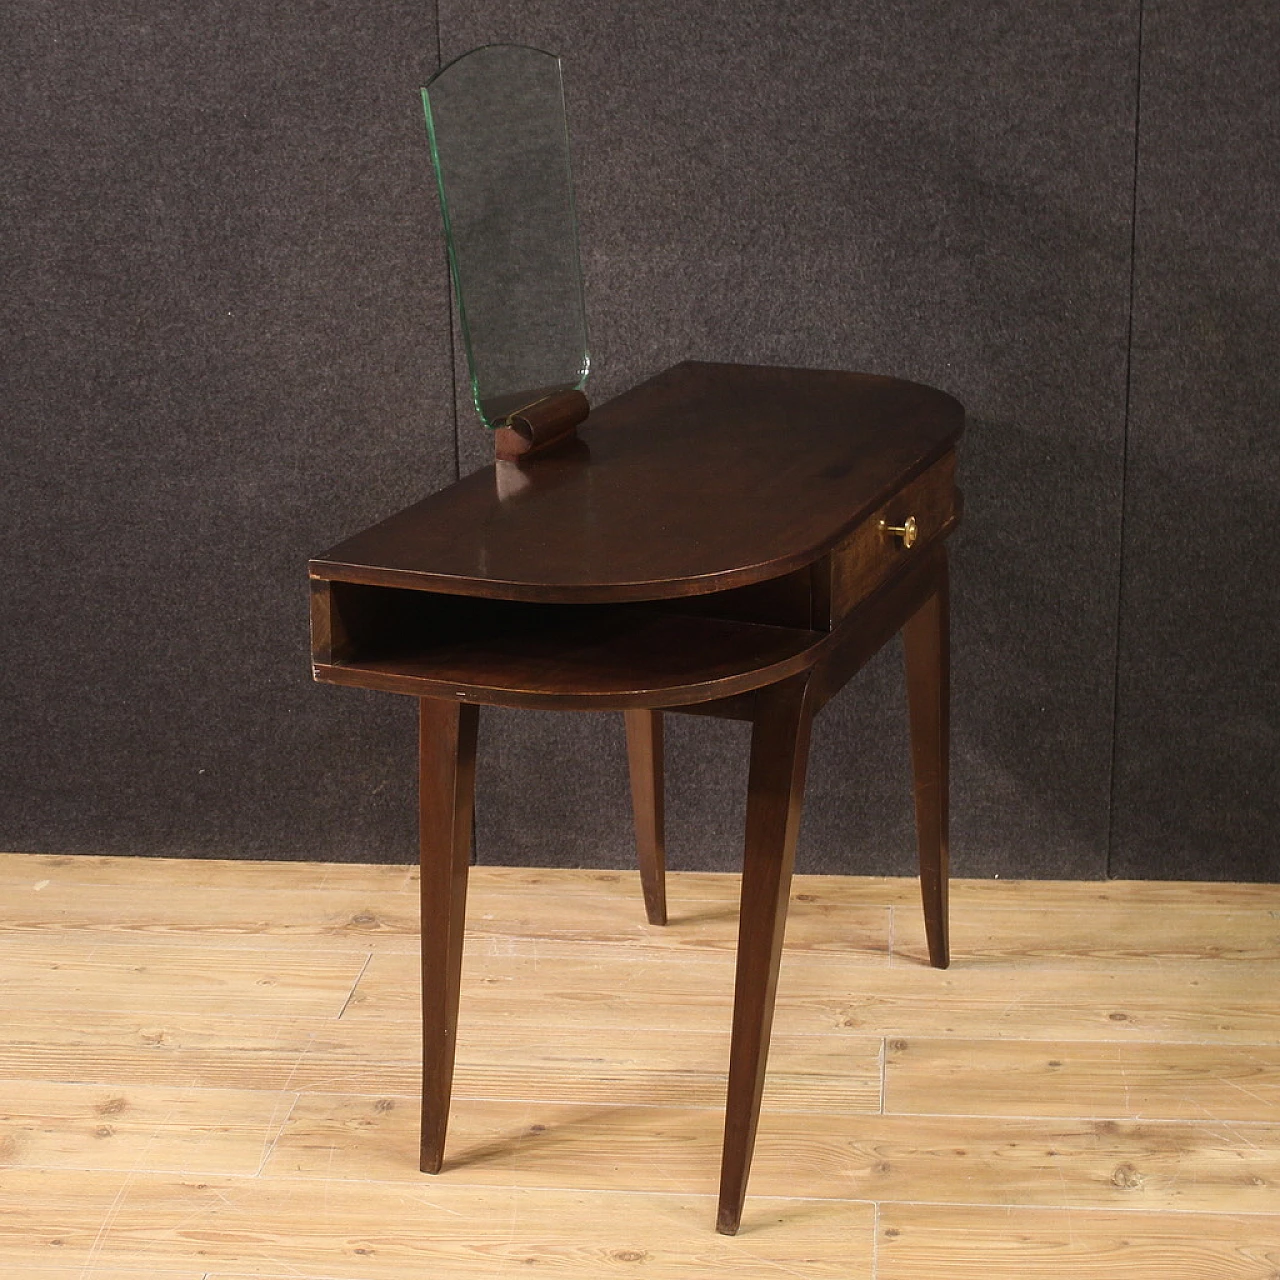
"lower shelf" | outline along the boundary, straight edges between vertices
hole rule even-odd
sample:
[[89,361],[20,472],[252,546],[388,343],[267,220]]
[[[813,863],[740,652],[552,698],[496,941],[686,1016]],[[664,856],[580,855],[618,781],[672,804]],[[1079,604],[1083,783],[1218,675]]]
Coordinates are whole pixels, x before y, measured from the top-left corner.
[[815,662],[826,633],[665,612],[627,605],[591,607],[547,617],[536,628],[516,627],[431,644],[419,634],[404,652],[386,651],[314,667],[316,680],[341,685],[478,702],[489,705],[572,709],[607,709],[688,705],[746,692],[804,670]]

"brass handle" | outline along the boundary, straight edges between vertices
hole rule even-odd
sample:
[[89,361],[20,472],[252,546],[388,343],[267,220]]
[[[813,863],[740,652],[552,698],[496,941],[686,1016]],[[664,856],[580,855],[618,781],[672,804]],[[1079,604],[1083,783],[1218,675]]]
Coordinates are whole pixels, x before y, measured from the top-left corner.
[[902,526],[889,526],[884,519],[879,522],[880,530],[884,533],[896,536],[900,538],[904,549],[910,549],[917,541],[919,530],[917,522],[913,516],[909,516]]

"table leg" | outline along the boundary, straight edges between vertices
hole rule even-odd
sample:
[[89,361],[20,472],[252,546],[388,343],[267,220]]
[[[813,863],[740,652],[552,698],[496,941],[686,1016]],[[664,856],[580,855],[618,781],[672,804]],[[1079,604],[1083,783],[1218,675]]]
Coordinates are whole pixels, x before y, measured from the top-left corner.
[[432,1174],[441,1170],[453,1076],[468,869],[471,855],[478,706],[423,697],[420,701],[419,808],[420,812],[423,1063],[421,1170]]
[[813,710],[808,673],[758,692],[753,723],[731,1053],[717,1226],[719,1233],[733,1235],[739,1228],[756,1133],[764,1080],[790,884],[795,859]]
[[948,918],[949,688],[949,583],[945,548],[938,548],[937,587],[903,627],[907,690],[909,707],[922,898],[930,962],[933,967],[946,968],[949,963]]
[[648,921],[655,925],[665,925],[667,921],[665,886],[663,722],[661,711],[641,709],[624,711],[633,809],[639,867]]

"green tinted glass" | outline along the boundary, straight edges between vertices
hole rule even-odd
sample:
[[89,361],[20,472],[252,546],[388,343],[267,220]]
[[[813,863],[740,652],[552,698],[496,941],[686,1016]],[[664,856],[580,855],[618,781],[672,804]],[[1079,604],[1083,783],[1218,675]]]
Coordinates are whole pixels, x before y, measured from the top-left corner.
[[584,387],[589,364],[581,274],[560,63],[555,55],[522,46],[494,45],[474,50],[444,67],[422,90],[475,404],[486,425],[496,426],[507,414],[552,392]]

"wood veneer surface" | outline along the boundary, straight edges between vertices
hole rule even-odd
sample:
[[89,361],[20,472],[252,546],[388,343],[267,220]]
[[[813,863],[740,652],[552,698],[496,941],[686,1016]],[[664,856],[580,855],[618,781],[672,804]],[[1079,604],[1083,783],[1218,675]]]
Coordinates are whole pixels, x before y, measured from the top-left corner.
[[596,408],[580,432],[585,446],[497,476],[486,467],[346,541],[311,562],[313,577],[520,600],[592,602],[669,598],[721,590],[774,578],[813,561],[907,480],[953,447],[963,428],[963,408],[938,390],[896,379],[855,373],[685,362]]
[[463,966],[463,1025],[445,1170],[433,1179],[417,1173],[416,875],[410,868],[52,857],[0,854],[0,972],[7,1013],[0,1030],[0,1265],[22,1280],[283,1280],[398,1280],[554,1273],[572,1280],[632,1274],[668,1280],[801,1276],[815,1280],[1014,1280],[1065,1275],[1112,1280],[1267,1280],[1280,1265],[1280,888],[1262,885],[953,881],[953,968],[927,968],[915,881],[801,876],[794,882],[765,1101],[743,1231],[732,1239],[712,1232],[733,974],[736,877],[670,872],[668,926],[648,926],[635,873],[477,867],[472,870]]

